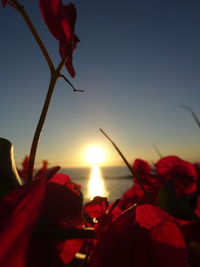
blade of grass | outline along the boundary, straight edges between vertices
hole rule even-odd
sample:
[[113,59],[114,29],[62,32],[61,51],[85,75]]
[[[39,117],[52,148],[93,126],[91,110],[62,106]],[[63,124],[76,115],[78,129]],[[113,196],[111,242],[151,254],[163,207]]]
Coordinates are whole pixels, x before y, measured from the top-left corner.
[[194,119],[199,128],[200,128],[200,121],[195,113],[192,108],[188,107],[189,106],[180,105],[180,107],[189,111]]
[[152,145],[155,151],[159,157],[160,158],[162,158],[163,157],[160,151],[157,146],[153,143]]
[[150,201],[149,196],[143,185],[140,177],[137,172],[133,169],[123,154],[118,147],[114,142],[105,132],[105,131],[100,128],[101,129],[99,129],[104,136],[110,141],[121,157],[129,170],[133,176],[137,181],[145,195],[147,200],[148,200],[149,203]]

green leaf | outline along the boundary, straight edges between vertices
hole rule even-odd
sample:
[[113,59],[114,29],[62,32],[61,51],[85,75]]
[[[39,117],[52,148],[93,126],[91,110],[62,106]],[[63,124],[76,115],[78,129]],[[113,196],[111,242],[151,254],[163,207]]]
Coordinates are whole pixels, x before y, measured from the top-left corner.
[[164,186],[159,192],[157,196],[158,206],[176,218],[184,220],[198,220],[199,222],[199,218],[196,215],[192,208],[182,201],[176,194],[174,187],[173,181],[171,180],[167,180]]

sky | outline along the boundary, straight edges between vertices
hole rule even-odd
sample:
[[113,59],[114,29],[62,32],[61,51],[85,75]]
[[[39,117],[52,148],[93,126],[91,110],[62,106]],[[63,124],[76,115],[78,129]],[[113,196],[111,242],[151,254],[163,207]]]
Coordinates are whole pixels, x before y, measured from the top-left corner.
[[[86,165],[84,154],[85,149],[94,144],[104,147],[106,153],[105,165],[123,165],[122,160],[107,139],[100,133],[99,128],[103,129],[117,144],[132,165],[135,158],[140,158],[153,162],[157,161],[159,157],[152,145],[157,146],[163,156],[170,155],[176,155],[186,160],[196,161],[200,159],[200,130],[187,110],[182,109],[179,105],[186,105],[192,108],[200,119],[200,2],[192,0],[144,0],[110,1],[74,0],[77,11],[76,33],[81,40],[74,54],[74,65],[77,74],[74,79],[70,78],[65,68],[62,73],[67,76],[77,89],[85,90],[85,93],[74,93],[64,80],[59,80],[56,86],[46,121],[41,136],[37,154],[36,162],[40,163],[43,159],[47,159],[51,165],[59,164],[63,167],[80,166]],[[9,6],[0,9],[0,136],[9,139],[14,145],[16,162],[19,165],[25,155],[29,153],[32,139],[42,107],[50,77],[49,69],[38,47],[19,14]],[[56,65],[60,62],[58,50],[58,43],[48,30],[41,16],[37,0],[20,0],[31,18]]]

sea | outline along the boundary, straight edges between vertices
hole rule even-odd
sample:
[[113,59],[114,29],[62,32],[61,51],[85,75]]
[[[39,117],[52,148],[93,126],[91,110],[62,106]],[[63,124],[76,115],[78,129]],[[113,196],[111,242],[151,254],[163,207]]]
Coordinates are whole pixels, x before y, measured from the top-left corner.
[[110,203],[116,200],[116,199],[121,198],[125,191],[130,188],[133,184],[132,177],[129,172],[127,168],[122,166],[108,167],[102,167],[94,164],[91,168],[63,168],[60,172],[66,174],[70,176],[72,181],[73,182],[80,185],[84,198],[85,203],[93,198],[93,197],[98,196],[107,197]]

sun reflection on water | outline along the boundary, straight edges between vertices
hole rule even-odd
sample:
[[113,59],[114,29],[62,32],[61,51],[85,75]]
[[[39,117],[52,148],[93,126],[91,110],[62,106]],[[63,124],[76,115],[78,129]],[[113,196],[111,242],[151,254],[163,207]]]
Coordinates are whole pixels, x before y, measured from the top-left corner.
[[109,194],[106,188],[104,180],[102,176],[101,170],[98,164],[93,164],[91,170],[90,176],[88,181],[87,190],[87,198],[90,199],[96,196],[108,197],[109,195]]

